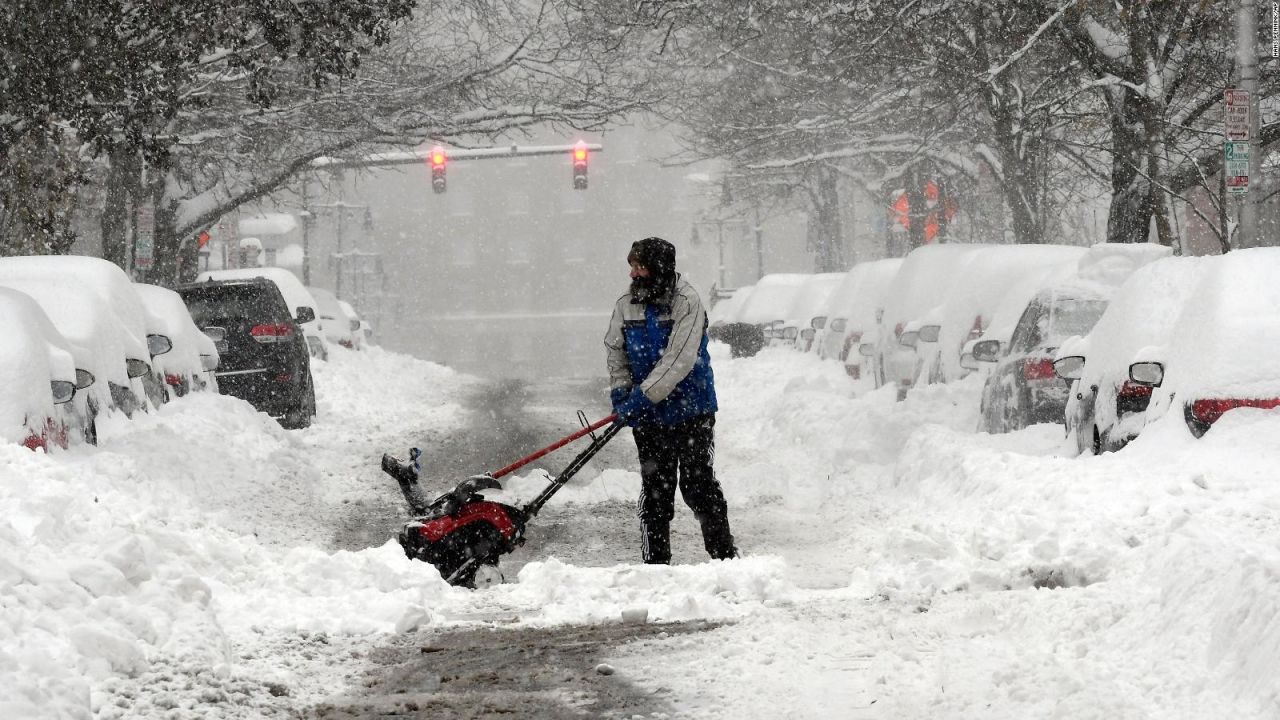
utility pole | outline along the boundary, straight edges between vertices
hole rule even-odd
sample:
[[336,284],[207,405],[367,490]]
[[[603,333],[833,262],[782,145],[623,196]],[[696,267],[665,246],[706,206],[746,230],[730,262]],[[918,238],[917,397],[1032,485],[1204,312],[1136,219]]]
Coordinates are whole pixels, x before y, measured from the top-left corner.
[[1256,0],[1240,0],[1237,12],[1236,58],[1241,87],[1249,96],[1249,182],[1254,192],[1243,194],[1240,211],[1240,222],[1238,240],[1235,246],[1241,248],[1256,247],[1261,244],[1258,231],[1258,204],[1261,197],[1261,155],[1258,142],[1259,123],[1258,100],[1258,75],[1256,42],[1257,30],[1257,9]]
[[302,266],[303,284],[311,288],[310,264],[311,260],[310,243],[310,229],[315,220],[309,204],[309,189],[310,181],[309,177],[304,177],[302,189],[302,209],[300,213],[302,220],[303,257]]
[[754,227],[757,261],[757,280],[764,277],[764,273],[763,230],[761,222],[759,205],[758,202],[754,207]]
[[[332,203],[312,205],[312,210],[317,211],[333,211],[337,214],[336,237],[336,250],[330,257],[336,264],[334,295],[342,300],[343,277],[345,269],[344,261],[345,257],[343,249],[346,217],[347,212],[351,210],[363,210],[368,211],[368,205],[354,204],[339,200]],[[304,284],[308,283],[304,279]]]

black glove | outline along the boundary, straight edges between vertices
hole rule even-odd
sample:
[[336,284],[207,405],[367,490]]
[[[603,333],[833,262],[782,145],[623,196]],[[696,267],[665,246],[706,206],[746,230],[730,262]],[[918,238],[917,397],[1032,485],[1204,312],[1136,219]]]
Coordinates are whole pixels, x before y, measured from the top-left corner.
[[653,404],[645,395],[639,386],[635,386],[621,402],[615,405],[615,410],[620,420],[631,425],[653,408]]

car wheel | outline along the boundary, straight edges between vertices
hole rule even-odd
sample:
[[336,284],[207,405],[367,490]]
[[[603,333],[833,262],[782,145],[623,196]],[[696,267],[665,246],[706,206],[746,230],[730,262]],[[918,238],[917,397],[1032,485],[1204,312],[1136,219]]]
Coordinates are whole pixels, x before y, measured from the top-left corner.
[[279,421],[282,427],[290,430],[307,428],[311,425],[315,412],[315,402],[313,385],[309,382],[305,393],[298,403],[297,409],[287,412]]
[[1094,456],[1102,454],[1102,445],[1100,432],[1096,425],[1093,428],[1093,436],[1091,449]]

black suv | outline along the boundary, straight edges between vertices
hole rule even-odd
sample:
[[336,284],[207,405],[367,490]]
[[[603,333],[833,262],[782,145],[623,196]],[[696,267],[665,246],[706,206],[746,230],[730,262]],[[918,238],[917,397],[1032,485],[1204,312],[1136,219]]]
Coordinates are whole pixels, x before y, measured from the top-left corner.
[[220,355],[216,376],[220,393],[246,400],[256,408],[277,418],[283,427],[293,429],[309,427],[316,410],[308,347],[299,324],[313,320],[315,315],[310,308],[301,308],[297,318],[291,317],[287,303],[276,285],[265,277],[239,280],[211,281],[183,285],[174,289],[182,296],[196,325],[214,340]]

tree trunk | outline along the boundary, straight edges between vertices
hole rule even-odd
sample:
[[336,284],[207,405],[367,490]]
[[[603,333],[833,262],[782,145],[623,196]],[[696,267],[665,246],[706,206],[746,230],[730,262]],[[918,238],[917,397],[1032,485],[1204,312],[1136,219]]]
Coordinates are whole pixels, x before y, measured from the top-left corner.
[[150,282],[167,287],[171,287],[185,280],[183,269],[185,260],[183,251],[184,240],[189,240],[179,236],[176,224],[177,201],[166,194],[167,176],[158,172],[150,184],[149,193],[155,208],[154,264],[149,275]]
[[1121,88],[1107,93],[1112,125],[1112,197],[1108,219],[1107,241],[1114,243],[1143,243],[1148,241],[1150,226],[1156,203],[1155,190],[1147,174],[1150,170],[1147,161],[1151,158],[1150,145],[1139,105],[1140,101],[1131,91]]
[[141,169],[138,154],[126,150],[111,151],[108,157],[110,168],[106,179],[105,196],[105,207],[101,218],[103,258],[117,265],[126,271],[130,272],[132,249],[131,244],[133,224],[130,211],[134,206],[134,199],[140,195]]
[[908,175],[908,181],[905,191],[908,201],[908,234],[909,242],[908,252],[926,244],[925,225],[928,213],[925,191],[925,177],[918,167],[912,169]]
[[842,225],[840,213],[840,198],[835,171],[824,168],[819,171],[818,205],[817,210],[819,230],[817,239],[816,272],[842,272],[846,270]]

